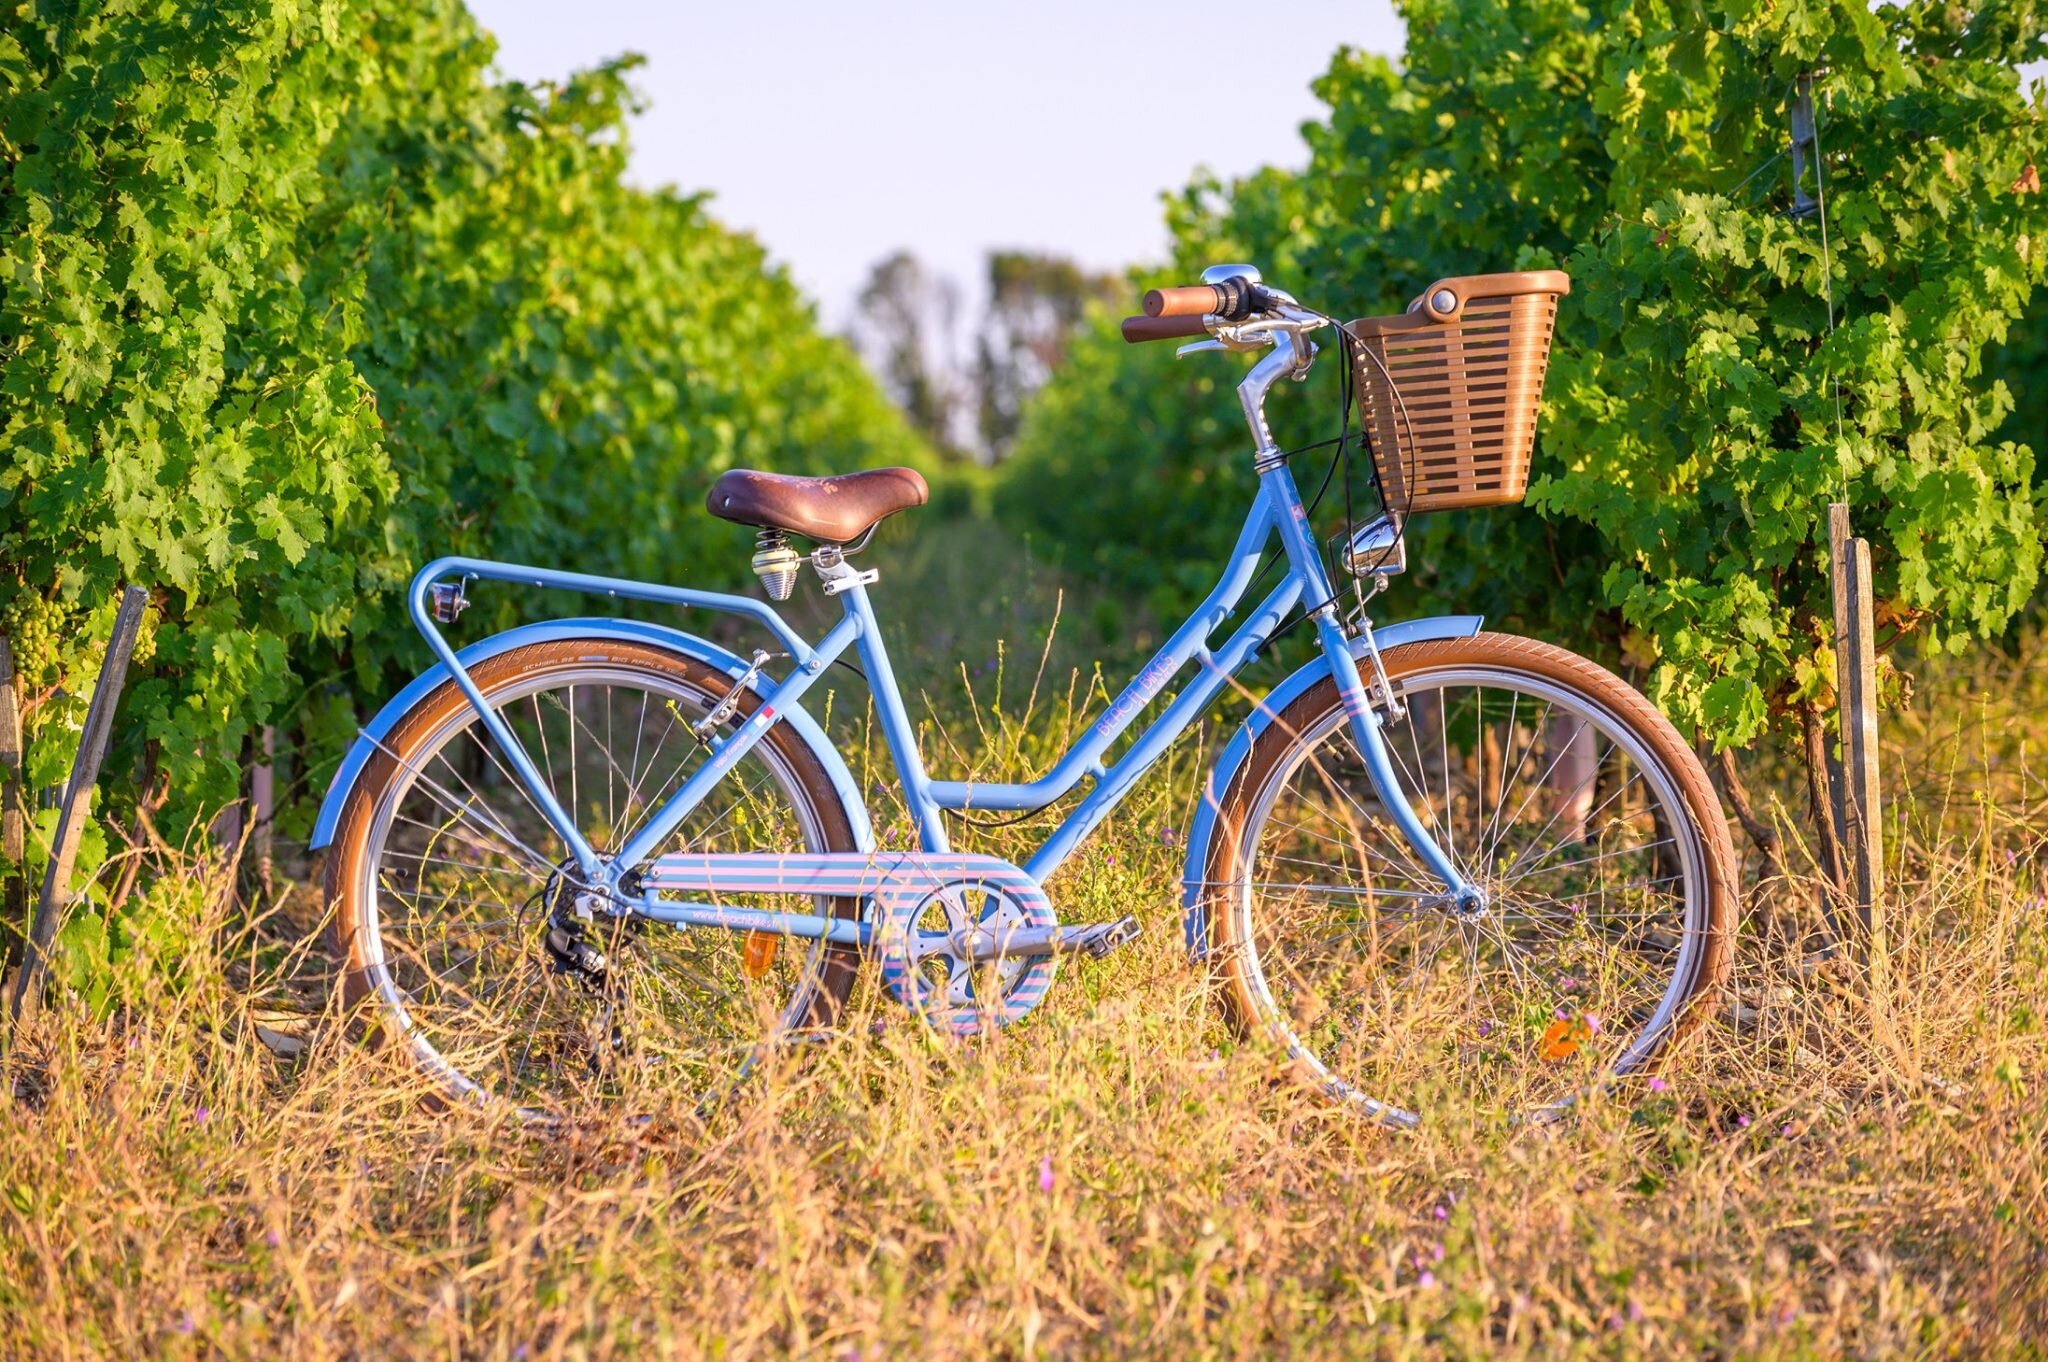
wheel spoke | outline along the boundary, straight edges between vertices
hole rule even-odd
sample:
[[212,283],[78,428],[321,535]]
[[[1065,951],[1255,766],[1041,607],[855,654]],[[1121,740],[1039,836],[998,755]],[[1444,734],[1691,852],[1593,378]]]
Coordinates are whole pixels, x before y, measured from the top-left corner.
[[[1524,864],[1529,853],[1539,844],[1542,833],[1539,832],[1536,839],[1532,840],[1504,874],[1518,877],[1522,873],[1528,873],[1524,868]],[[1630,775],[1630,780],[1612,794],[1597,808],[1586,817],[1588,823],[1641,777],[1641,772]],[[1556,854],[1557,850],[1566,845],[1579,845],[1584,843],[1562,843],[1533,862],[1527,862],[1527,870],[1532,870],[1543,861]],[[1557,815],[1553,814],[1551,824],[1546,824],[1544,832],[1554,823]],[[1666,844],[1671,840],[1666,838]]]
[[[464,705],[425,724],[400,724],[411,746],[387,777],[345,888],[363,955],[361,965],[387,1009],[402,1009],[409,1048],[428,1070],[542,1112],[593,1099],[692,1101],[730,1084],[767,1040],[812,1016],[812,998],[823,985],[823,942],[787,936],[759,960],[741,958],[749,934],[708,928],[681,930],[624,916],[570,912],[580,872],[543,850],[561,843],[532,790],[513,777],[473,711]],[[700,760],[698,749],[670,765],[680,716],[708,703],[716,688],[658,667],[580,658],[508,675],[485,699],[539,761],[536,771],[593,847],[620,846]],[[810,789],[826,788],[822,778],[799,773],[778,739],[750,748],[666,845],[728,852],[834,850]],[[728,895],[748,907],[830,912],[815,896]],[[569,946],[546,944],[550,929],[562,932]],[[521,792],[511,801],[497,792],[499,781]]]

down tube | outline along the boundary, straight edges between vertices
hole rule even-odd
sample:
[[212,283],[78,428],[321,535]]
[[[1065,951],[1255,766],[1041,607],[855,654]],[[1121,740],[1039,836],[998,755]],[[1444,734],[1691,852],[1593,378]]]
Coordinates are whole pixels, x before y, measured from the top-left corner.
[[1302,581],[1291,572],[1215,654],[1201,648],[1194,656],[1201,671],[1144,733],[1088,797],[1068,817],[1023,867],[1042,884],[1128,792],[1187,726],[1208,706],[1275,631],[1301,597]]
[[1259,558],[1273,536],[1273,503],[1263,487],[1248,513],[1226,569],[1210,593],[1112,701],[1104,713],[1058,761],[1051,771],[1026,785],[934,781],[927,783],[931,799],[944,809],[1038,810],[1065,796],[1086,776],[1099,782],[1107,778],[1100,758],[1192,658],[1205,657],[1209,638],[1235,612],[1258,569]]

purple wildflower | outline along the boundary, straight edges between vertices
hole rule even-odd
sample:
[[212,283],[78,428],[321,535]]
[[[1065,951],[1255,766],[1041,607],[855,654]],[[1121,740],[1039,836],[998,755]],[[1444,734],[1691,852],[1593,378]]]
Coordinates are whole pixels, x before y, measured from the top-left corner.
[[1435,1288],[1437,1281],[1433,1272],[1425,1270],[1419,1275],[1417,1282],[1418,1286],[1425,1289]]
[[1039,1184],[1042,1191],[1050,1193],[1054,1188],[1056,1181],[1052,1158],[1048,1155],[1042,1158],[1039,1173]]
[[1669,1086],[1667,1082],[1660,1077],[1652,1077],[1649,1081],[1648,1086],[1650,1091],[1660,1093],[1666,1091]]

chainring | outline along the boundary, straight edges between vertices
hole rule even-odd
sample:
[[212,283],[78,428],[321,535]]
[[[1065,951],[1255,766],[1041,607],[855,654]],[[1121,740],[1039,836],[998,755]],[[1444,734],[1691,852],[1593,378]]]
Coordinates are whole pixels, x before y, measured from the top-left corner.
[[867,852],[775,855],[678,852],[657,858],[643,871],[643,888],[658,895],[715,896],[724,891],[866,898],[873,904],[871,947],[878,957],[883,984],[902,1002],[932,1024],[959,1035],[976,1034],[987,1024],[1007,1025],[1021,1019],[1041,1001],[1057,970],[1057,956],[989,960],[976,968],[955,939],[964,929],[982,931],[981,917],[995,914],[988,927],[1053,929],[1058,920],[1042,886],[1023,868],[997,857],[975,853],[875,850]]
[[970,933],[1001,933],[1019,928],[1056,926],[1057,918],[1043,892],[1025,892],[991,879],[968,877],[940,883],[920,897],[906,896],[892,903],[882,941],[882,976],[901,1002],[936,1027],[963,1036],[977,1033],[990,1023],[1005,1027],[1029,1013],[1041,1000],[1055,973],[1057,957],[1045,956],[970,960],[961,946]]

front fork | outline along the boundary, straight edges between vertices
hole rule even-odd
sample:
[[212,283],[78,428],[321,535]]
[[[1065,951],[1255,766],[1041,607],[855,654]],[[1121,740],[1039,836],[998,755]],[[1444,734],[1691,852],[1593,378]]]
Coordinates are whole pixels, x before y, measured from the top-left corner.
[[1317,628],[1357,746],[1378,797],[1415,852],[1445,886],[1450,903],[1461,913],[1473,913],[1484,907],[1484,893],[1468,881],[1416,811],[1399,781],[1384,735],[1385,717],[1376,709],[1338,618],[1337,607],[1331,603],[1316,613]]
[[[1486,904],[1483,892],[1466,878],[1414,808],[1400,782],[1384,736],[1385,718],[1375,707],[1352,650],[1352,640],[1343,629],[1336,596],[1308,528],[1306,511],[1283,461],[1275,461],[1260,473],[1277,505],[1276,522],[1289,557],[1299,577],[1352,732],[1369,777],[1381,803],[1425,866],[1444,884],[1448,903],[1461,913],[1477,912]],[[1374,648],[1368,627],[1367,648]],[[1374,668],[1381,670],[1375,653]]]

